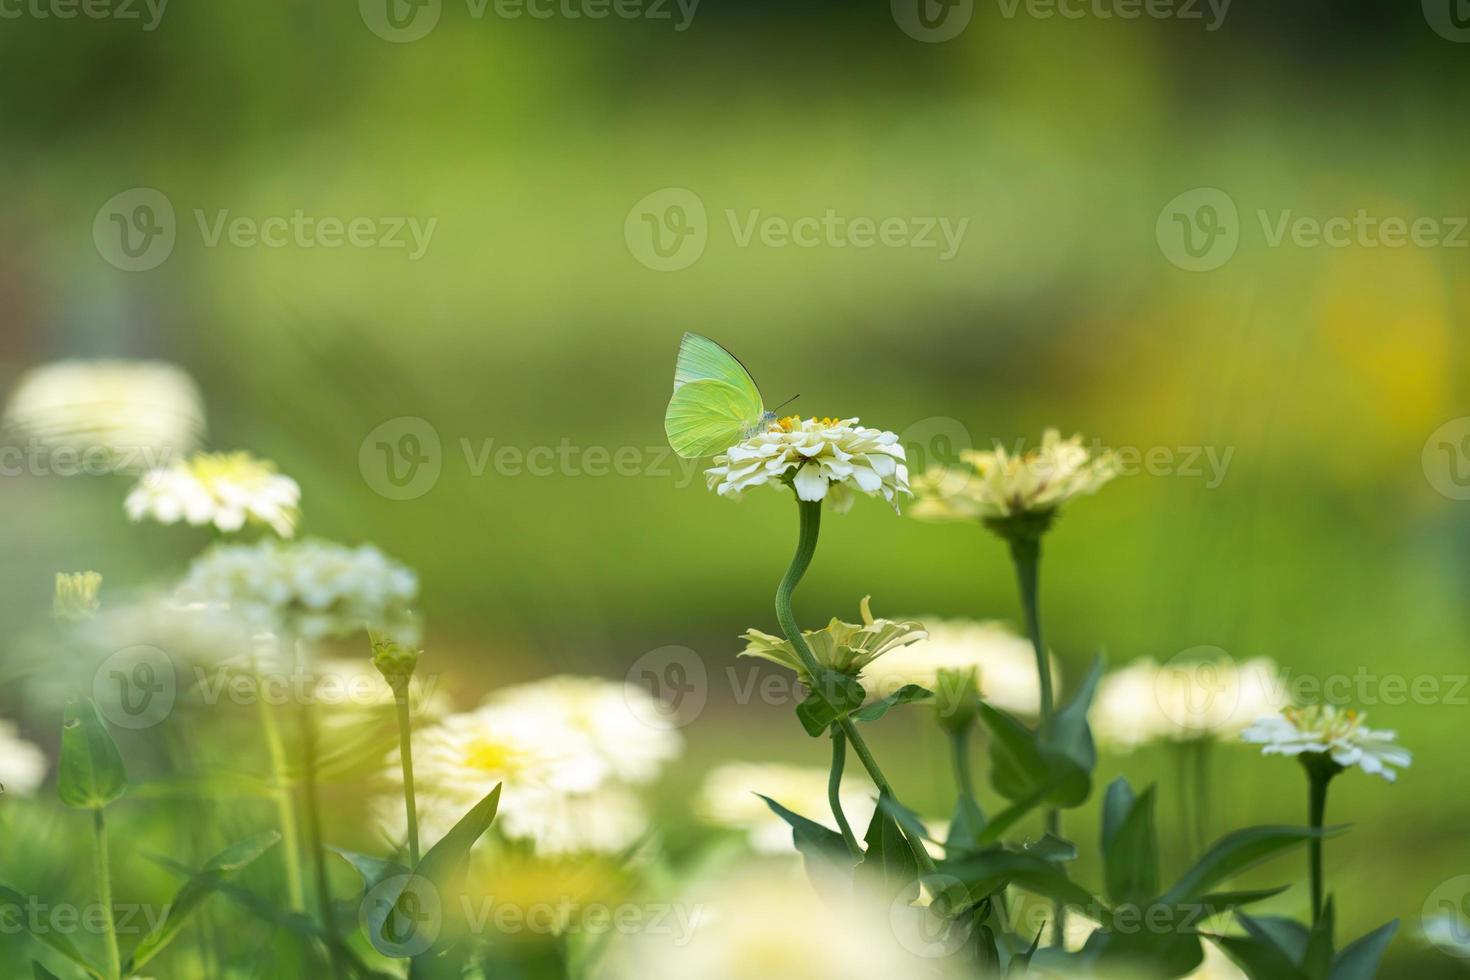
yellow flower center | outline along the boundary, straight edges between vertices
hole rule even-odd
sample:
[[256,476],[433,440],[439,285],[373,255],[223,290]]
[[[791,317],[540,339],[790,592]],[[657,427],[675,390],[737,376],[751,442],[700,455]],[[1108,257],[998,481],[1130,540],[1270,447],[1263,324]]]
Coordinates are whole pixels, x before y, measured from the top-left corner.
[[189,471],[199,480],[208,486],[218,482],[247,483],[262,480],[275,474],[274,466],[266,461],[259,460],[244,452],[206,453],[194,456],[187,464]]
[[[802,427],[803,421],[801,416],[792,415],[776,420],[774,427],[784,432],[791,432]],[[814,424],[824,427],[832,427],[840,424],[842,419],[824,416],[819,419],[814,416],[809,420]]]
[[524,754],[513,746],[501,741],[482,737],[476,739],[467,746],[465,753],[465,763],[467,767],[493,772],[509,772],[515,770],[524,764]]

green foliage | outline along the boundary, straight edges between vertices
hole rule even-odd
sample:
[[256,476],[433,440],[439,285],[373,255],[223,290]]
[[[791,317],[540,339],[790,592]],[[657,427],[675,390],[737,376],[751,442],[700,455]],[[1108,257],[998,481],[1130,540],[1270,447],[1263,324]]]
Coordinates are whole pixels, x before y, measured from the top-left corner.
[[94,703],[89,699],[73,699],[67,704],[63,724],[57,786],[58,796],[63,804],[75,808],[94,809],[103,807],[120,796],[126,787],[126,774],[120,754]]
[[1239,911],[1235,915],[1246,934],[1239,936],[1216,936],[1212,937],[1251,980],[1370,980],[1377,975],[1381,960],[1398,927],[1397,919],[1385,924],[1337,951],[1334,944],[1335,908],[1333,900],[1328,898],[1318,922],[1310,928],[1289,919],[1273,917],[1253,917]]
[[1092,773],[1096,763],[1096,753],[1086,716],[1103,669],[1099,658],[1071,700],[1059,710],[1048,728],[1039,731],[1032,729],[1013,716],[984,702],[980,706],[980,718],[991,733],[990,746],[993,786],[1006,798],[1016,801],[1028,798],[1043,789],[1046,802],[1057,807],[1070,808],[1080,806],[1090,795]]

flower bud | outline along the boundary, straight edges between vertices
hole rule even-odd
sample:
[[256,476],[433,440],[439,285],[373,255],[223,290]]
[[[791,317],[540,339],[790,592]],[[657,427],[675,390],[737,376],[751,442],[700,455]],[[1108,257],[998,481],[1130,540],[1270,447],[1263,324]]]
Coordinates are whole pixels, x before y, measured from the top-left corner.
[[405,647],[391,639],[372,639],[372,662],[393,690],[396,695],[403,696],[407,694],[409,682],[415,670],[422,651]]

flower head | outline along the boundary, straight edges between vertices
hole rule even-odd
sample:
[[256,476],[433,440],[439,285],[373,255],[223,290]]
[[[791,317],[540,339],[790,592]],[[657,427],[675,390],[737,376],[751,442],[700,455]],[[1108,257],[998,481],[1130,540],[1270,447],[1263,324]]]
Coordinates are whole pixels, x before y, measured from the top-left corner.
[[300,488],[294,480],[278,473],[274,465],[243,452],[222,454],[204,453],[146,472],[125,500],[126,513],[135,523],[147,517],[167,525],[183,520],[194,526],[211,525],[224,532],[237,532],[250,522],[265,525],[282,537],[292,537],[299,517]]
[[47,768],[46,757],[40,748],[18,736],[14,724],[0,718],[0,797],[6,794],[27,795],[35,791],[44,779]]
[[349,635],[369,624],[385,636],[411,643],[417,630],[408,606],[417,597],[418,583],[415,574],[370,545],[350,547],[318,539],[287,542],[267,538],[252,544],[216,545],[194,561],[177,592],[183,600],[226,604],[239,619],[258,630],[287,630],[307,640]]
[[1174,659],[1162,666],[1150,658],[1139,659],[1103,677],[1091,710],[1091,727],[1099,740],[1125,752],[1152,742],[1180,742],[1201,739],[1230,739],[1240,734],[1253,720],[1282,708],[1286,703],[1284,685],[1275,662],[1263,656],[1239,663],[1220,650],[1212,649],[1215,655],[1189,659]]
[[1116,475],[1116,461],[1110,452],[1094,452],[1083,445],[1081,434],[1063,441],[1056,429],[1046,429],[1039,448],[1022,454],[1009,453],[1000,445],[993,451],[962,450],[959,465],[949,468],[935,466],[913,482],[916,501],[910,513],[917,518],[931,520],[982,520],[997,531],[1018,524],[1044,529],[1059,507],[1075,496],[1094,493]]
[[[1035,716],[1039,713],[1040,687],[1034,652],[1030,641],[1013,632],[1009,626],[996,621],[936,620],[924,619],[927,636],[884,657],[865,671],[864,684],[870,696],[883,697],[908,684],[916,684],[943,696],[945,688],[938,677],[942,671],[977,669],[982,697],[988,702],[1013,713]],[[1054,682],[1059,679],[1059,669],[1053,659],[1051,666]]]
[[1325,757],[1341,769],[1355,766],[1392,782],[1396,777],[1395,767],[1407,767],[1412,761],[1411,752],[1396,743],[1396,735],[1394,731],[1370,729],[1363,724],[1366,715],[1355,710],[1329,705],[1311,705],[1303,707],[1289,707],[1276,715],[1260,718],[1240,735],[1242,740],[1263,745],[1263,753],[1305,757]]
[[[860,604],[861,624],[853,624],[833,618],[826,627],[818,630],[803,630],[803,637],[819,665],[855,678],[876,659],[888,652],[923,639],[927,634],[922,625],[914,620],[875,619],[870,612],[869,597],[864,597]],[[804,684],[812,681],[798,654],[789,641],[752,628],[742,634],[748,645],[740,655],[760,657],[793,669]]]
[[53,605],[53,614],[58,621],[77,622],[91,618],[99,608],[99,593],[102,576],[94,571],[72,573],[56,573]]
[[832,509],[841,512],[851,507],[854,489],[868,495],[881,496],[897,509],[897,495],[910,493],[904,450],[895,433],[858,426],[858,419],[805,418],[785,417],[726,450],[706,472],[708,486],[722,496],[737,496],[752,487],[764,484],[779,486],[789,483],[803,501],[825,500]]
[[191,451],[205,429],[201,395],[192,379],[178,367],[163,362],[111,360],[68,360],[33,368],[18,380],[5,409],[3,427],[49,450],[64,449],[81,453],[85,462],[92,453],[102,451],[109,470],[132,469]]
[[412,677],[423,652],[410,646],[404,646],[390,638],[371,637],[372,663],[396,695],[400,695],[407,691]]

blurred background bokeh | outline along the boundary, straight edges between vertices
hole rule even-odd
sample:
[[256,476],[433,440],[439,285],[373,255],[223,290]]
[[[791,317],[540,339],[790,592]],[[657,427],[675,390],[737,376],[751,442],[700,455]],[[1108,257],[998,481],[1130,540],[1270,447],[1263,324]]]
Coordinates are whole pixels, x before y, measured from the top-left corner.
[[[773,404],[799,392],[799,412],[860,417],[925,452],[1037,439],[1047,425],[1166,460],[1072,506],[1046,544],[1042,613],[1067,686],[1099,651],[1113,664],[1213,645],[1240,659],[1268,655],[1295,676],[1368,675],[1370,724],[1396,729],[1416,760],[1395,786],[1352,773],[1335,784],[1331,816],[1354,827],[1327,850],[1344,936],[1400,915],[1390,974],[1450,975],[1459,964],[1413,938],[1423,905],[1440,881],[1470,871],[1470,770],[1464,758],[1470,675],[1464,429],[1430,437],[1467,411],[1469,278],[1470,137],[1459,119],[1470,54],[1415,4],[1240,4],[1200,18],[1031,17],[1025,4],[977,3],[966,29],[941,44],[915,39],[885,5],[700,3],[692,16],[579,18],[510,17],[449,1],[418,40],[387,41],[364,5],[168,5],[157,21],[21,15],[1,23],[0,388],[36,365],[65,358],[159,358],[187,369],[205,395],[208,447],[255,451],[301,483],[304,533],[375,545],[420,573],[426,655],[452,702],[468,707],[494,687],[563,671],[622,678],[643,653],[674,644],[697,650],[710,676],[707,708],[684,729],[689,751],[662,785],[666,818],[677,825],[705,769],[727,759],[825,763],[826,743],[803,737],[786,704],[737,703],[739,632],[775,628],[771,596],[796,540],[793,507],[774,492],[732,503],[706,491],[699,469],[668,454],[661,426],[679,334],[693,328],[735,351]],[[878,614],[1020,618],[1003,544],[971,526],[919,524],[867,499],[829,521],[796,611],[812,627],[872,596]],[[30,471],[4,479],[0,603],[10,637],[48,614],[53,571],[92,567],[117,591],[175,579],[208,535],[125,521],[126,476],[64,478]],[[1304,820],[1306,794],[1297,768],[1236,745],[1218,751],[1215,827]],[[751,218],[827,215],[967,225],[957,247],[782,245],[742,236]],[[894,713],[872,736],[904,797],[942,816],[951,792],[940,737],[918,710]],[[128,272],[93,230],[106,201],[133,188],[157,189],[176,215],[173,251],[154,268]],[[371,219],[409,247],[208,244],[220,216]],[[1193,272],[1168,238],[1167,204],[1199,187],[1221,190],[1235,208],[1236,251],[1216,267]],[[665,272],[636,241],[640,201],[670,187],[688,190],[703,208],[703,253]],[[1272,240],[1283,214],[1318,221],[1359,214],[1437,221],[1442,243],[1389,245],[1367,233],[1337,245]],[[386,496],[375,441],[397,442],[407,418],[437,435],[439,476],[411,500]],[[4,709],[35,742],[54,747],[57,717],[0,692]],[[1169,772],[1165,753],[1148,748],[1101,763],[1141,784]],[[1384,698],[1381,678],[1438,678],[1441,697]],[[383,218],[435,222],[422,254]],[[558,452],[549,473],[528,472],[524,455],[542,446]],[[1090,850],[1092,810],[1067,820]]]

